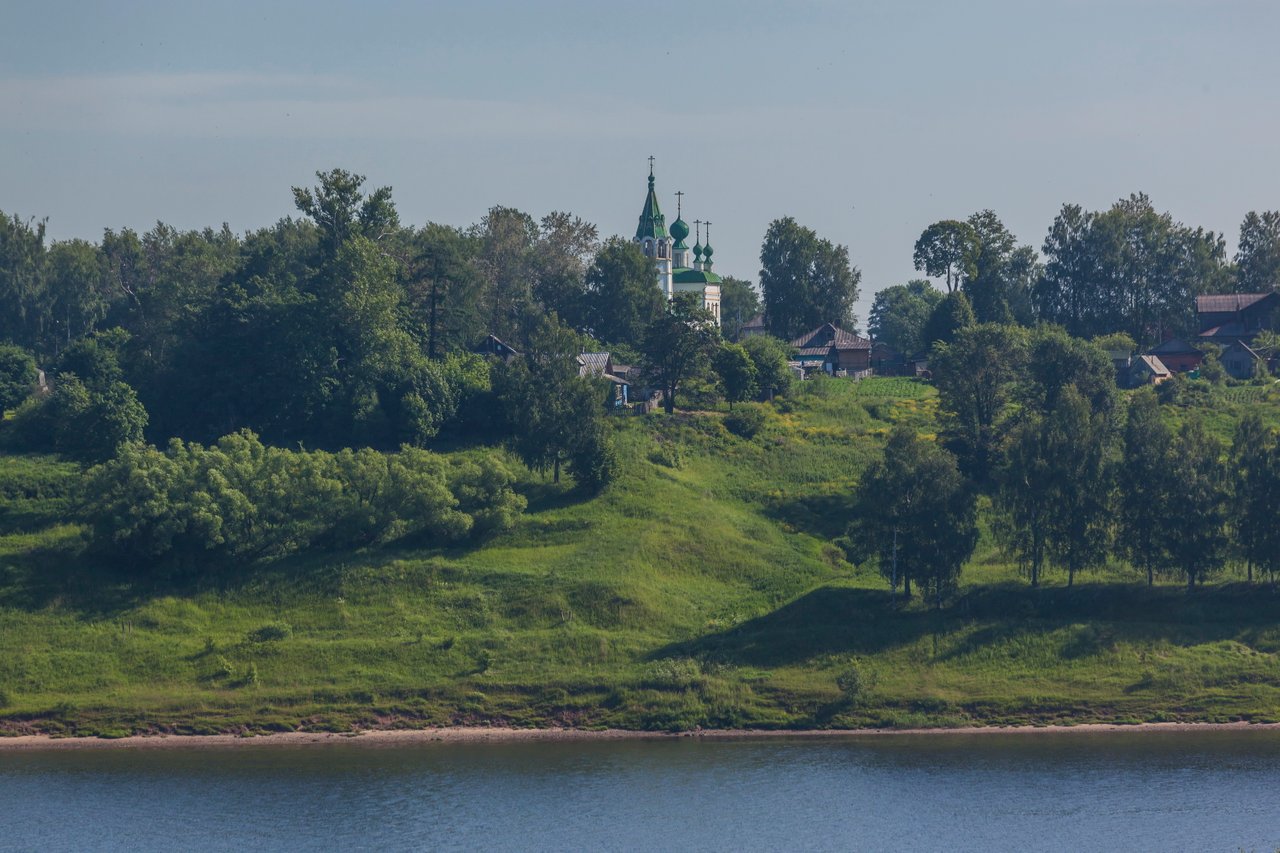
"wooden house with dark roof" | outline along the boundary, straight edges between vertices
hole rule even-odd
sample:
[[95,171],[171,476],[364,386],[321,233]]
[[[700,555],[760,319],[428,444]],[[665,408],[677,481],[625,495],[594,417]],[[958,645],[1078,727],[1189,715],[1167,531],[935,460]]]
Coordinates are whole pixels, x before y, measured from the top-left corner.
[[1242,341],[1237,340],[1228,345],[1221,355],[1221,363],[1226,373],[1236,379],[1246,380],[1253,378],[1258,371],[1260,365],[1264,365],[1266,360],[1257,352]]
[[613,408],[620,408],[629,404],[631,382],[629,378],[617,375],[615,366],[609,352],[578,353],[579,376],[598,378],[608,383],[610,387],[608,402]]
[[1157,356],[1160,362],[1172,372],[1187,372],[1197,369],[1202,363],[1204,359],[1204,353],[1184,340],[1177,338],[1172,338],[1149,350],[1144,354]]
[[1198,338],[1226,346],[1237,341],[1251,342],[1259,331],[1275,328],[1276,312],[1280,305],[1280,292],[1245,294],[1216,294],[1196,296],[1196,307],[1200,330]]
[[819,369],[831,375],[868,375],[870,371],[871,341],[840,328],[831,323],[827,323],[814,330],[791,341],[791,346],[796,350],[796,358],[809,373]]

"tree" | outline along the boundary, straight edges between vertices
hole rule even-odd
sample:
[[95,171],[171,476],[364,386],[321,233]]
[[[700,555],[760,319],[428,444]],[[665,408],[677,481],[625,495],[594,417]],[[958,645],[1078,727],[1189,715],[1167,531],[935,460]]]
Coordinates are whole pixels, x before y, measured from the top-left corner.
[[411,237],[411,255],[406,266],[406,296],[415,316],[420,317],[425,327],[427,357],[435,359],[451,349],[471,343],[482,336],[484,325],[479,315],[478,286],[479,279],[473,261],[476,243],[458,229],[430,222]]
[[956,291],[948,294],[936,303],[922,330],[920,340],[921,346],[927,349],[940,342],[949,343],[953,341],[960,330],[973,326],[976,322],[972,308],[963,291]]
[[1271,572],[1280,559],[1276,549],[1280,542],[1275,516],[1280,494],[1280,471],[1277,467],[1277,437],[1274,431],[1267,429],[1257,412],[1250,412],[1237,425],[1230,456],[1231,479],[1234,486],[1233,493],[1232,524],[1234,545],[1246,565],[1248,579],[1252,582],[1255,567],[1265,567]]
[[730,276],[724,276],[721,286],[721,327],[724,337],[731,341],[738,341],[741,328],[761,312],[762,308],[760,297],[753,285],[747,281]]
[[6,216],[0,211],[0,341],[7,341],[31,349],[36,348],[42,336],[47,316],[46,309],[47,301],[44,295],[45,234],[46,224],[44,220],[34,223],[22,220],[16,215]]
[[1017,247],[1015,237],[1008,231],[995,213],[988,209],[973,214],[966,222],[972,229],[976,240],[969,269],[964,277],[962,286],[971,303],[978,322],[1027,322],[1030,318],[1029,287],[1039,273],[1038,261],[1032,247]]
[[895,590],[900,579],[908,596],[912,580],[937,607],[955,589],[963,563],[970,557],[977,542],[975,497],[959,471],[954,457],[931,441],[920,437],[910,428],[899,426],[891,433],[882,458],[869,468],[860,486],[858,508],[848,536],[876,557],[881,572]]
[[[564,322],[574,328],[589,324],[584,315],[585,276],[588,265],[600,248],[596,226],[568,213],[556,211],[543,217],[540,222],[536,251],[533,264],[535,280],[532,295],[545,311],[556,313]],[[653,284],[653,266],[649,264],[650,283]]]
[[1164,564],[1163,530],[1170,518],[1170,508],[1179,501],[1171,475],[1172,432],[1161,416],[1156,396],[1152,389],[1145,387],[1131,396],[1123,438],[1123,451],[1116,477],[1118,487],[1117,544],[1130,563],[1145,573],[1149,586],[1153,585],[1156,569]]
[[297,209],[312,219],[320,229],[322,250],[327,257],[335,258],[339,249],[350,237],[361,236],[377,243],[399,225],[398,215],[391,199],[391,187],[384,186],[365,196],[360,192],[366,177],[335,168],[327,172],[315,172],[320,185],[312,189],[294,187],[292,191]]
[[926,280],[918,279],[903,285],[897,285],[883,289],[876,294],[870,313],[868,331],[873,339],[884,342],[906,356],[912,356],[927,348],[927,343],[924,339],[925,327],[938,304],[945,296]]
[[1260,214],[1251,210],[1241,224],[1237,251],[1235,258],[1237,273],[1237,292],[1252,293],[1265,292],[1280,289],[1280,211],[1264,211]]
[[1180,571],[1187,582],[1189,590],[1223,565],[1228,545],[1226,526],[1230,495],[1227,470],[1222,460],[1222,445],[1207,433],[1198,418],[1184,422],[1172,443],[1169,472],[1176,489],[1176,509],[1165,526],[1164,545],[1170,565]]
[[944,220],[932,224],[922,232],[914,247],[913,260],[916,269],[931,277],[944,279],[948,293],[956,291],[965,277],[973,274],[974,259],[978,249],[978,236],[970,224],[954,220]]
[[636,346],[641,342],[646,329],[663,310],[663,295],[656,282],[653,261],[645,257],[638,244],[618,237],[608,239],[596,255],[586,273],[585,314],[587,323],[594,337],[606,343]]
[[1109,415],[1114,407],[1117,392],[1114,367],[1107,353],[1094,343],[1071,337],[1058,327],[1041,327],[1031,332],[1027,357],[1027,373],[1021,396],[1028,407],[1044,413],[1054,410],[1065,390],[1073,388],[1083,396],[1091,412]]
[[767,230],[760,253],[760,281],[766,320],[771,333],[786,341],[827,322],[850,327],[857,323],[852,308],[857,299],[861,272],[850,264],[847,248],[822,239],[811,229],[801,226],[791,217],[773,221]]
[[1005,409],[1012,399],[1013,383],[1020,374],[1025,358],[1026,343],[1023,336],[1016,328],[994,324],[981,324],[959,330],[953,343],[936,343],[930,364],[944,414],[948,438],[955,446],[963,468],[976,480],[983,481],[988,477],[997,458]]
[[48,333],[41,345],[53,354],[70,345],[73,340],[88,334],[105,318],[109,305],[108,295],[104,273],[104,259],[96,246],[83,240],[71,240],[52,243],[48,252],[46,266],[46,282],[50,316]]
[[1110,520],[1111,472],[1108,456],[1110,437],[1107,412],[1092,410],[1088,399],[1073,384],[1067,386],[1058,396],[1044,426],[1046,433],[1043,445],[1047,455],[1049,479],[1047,484],[1053,511],[1047,537],[1048,550],[1055,563],[1068,570],[1068,586],[1073,586],[1075,575],[1082,569],[1098,565],[1105,559]]
[[28,398],[34,388],[38,379],[38,369],[34,357],[28,352],[20,347],[9,344],[0,344],[0,421],[4,412],[15,407]]
[[741,345],[751,359],[755,368],[755,383],[762,396],[770,400],[777,394],[787,392],[794,377],[788,364],[791,352],[789,345],[769,335],[752,335],[743,340]]
[[538,227],[532,217],[514,208],[496,206],[490,209],[480,224],[472,228],[471,235],[478,240],[477,268],[484,286],[484,320],[490,333],[509,341],[523,341],[524,333],[533,329],[524,322],[531,315],[532,291],[539,234]]
[[740,345],[724,342],[716,352],[713,361],[713,367],[719,378],[731,410],[734,403],[749,399],[756,390],[756,377],[757,371],[755,363],[746,349]]
[[494,392],[507,422],[513,446],[529,466],[541,471],[552,470],[554,482],[559,483],[562,466],[567,462],[584,487],[602,488],[612,475],[612,465],[607,457],[612,451],[603,427],[604,409],[604,390],[593,378],[581,376],[576,357],[582,342],[577,334],[559,324],[555,317],[545,317],[537,326],[523,355],[494,369]]
[[1087,337],[1123,330],[1140,342],[1160,341],[1169,333],[1189,333],[1195,330],[1194,295],[1220,291],[1229,285],[1229,271],[1225,264],[1225,243],[1219,234],[1175,222],[1170,214],[1156,212],[1146,194],[1135,194],[1102,212],[1086,212],[1077,205],[1065,205],[1051,227],[1042,249],[1048,261],[1031,297],[1039,320],[1063,325],[1072,335]]
[[669,415],[674,411],[677,391],[681,383],[704,367],[707,359],[716,346],[719,336],[712,315],[701,306],[698,293],[677,293],[664,312],[648,326],[643,341],[642,350],[648,371],[664,390],[664,407]]

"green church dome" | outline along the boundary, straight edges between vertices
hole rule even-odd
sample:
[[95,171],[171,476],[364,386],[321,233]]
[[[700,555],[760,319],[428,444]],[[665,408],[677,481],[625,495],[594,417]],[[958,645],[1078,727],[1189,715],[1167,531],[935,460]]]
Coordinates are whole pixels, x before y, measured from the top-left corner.
[[682,218],[678,218],[670,227],[669,232],[672,238],[678,243],[684,241],[690,233],[687,225]]

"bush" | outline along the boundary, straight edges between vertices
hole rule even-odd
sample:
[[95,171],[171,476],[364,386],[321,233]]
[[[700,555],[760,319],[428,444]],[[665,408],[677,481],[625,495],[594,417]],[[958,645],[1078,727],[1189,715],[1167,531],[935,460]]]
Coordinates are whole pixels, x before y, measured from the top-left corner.
[[124,444],[141,441],[149,417],[130,385],[116,381],[101,387],[89,387],[74,374],[64,372],[57,380],[52,394],[45,398],[30,398],[20,406],[7,430],[6,442],[17,449],[29,451],[54,451],[83,462],[98,462],[108,459]]
[[282,556],[314,546],[351,547],[411,538],[438,543],[456,543],[473,534],[509,528],[527,504],[513,489],[514,475],[492,454],[453,459],[410,447],[391,455],[363,449],[332,454],[265,447],[253,433],[246,431],[225,437],[211,448],[174,439],[165,451],[138,445],[125,445],[116,458],[87,472],[81,516],[92,526],[91,547],[102,555],[152,568],[166,566],[170,573],[203,566],[219,558],[246,560]]
[[732,433],[742,438],[749,440],[755,436],[763,427],[766,421],[766,417],[762,408],[757,405],[742,405],[726,416],[724,420],[725,427]]
[[856,661],[851,663],[837,675],[836,684],[846,701],[852,704],[863,700],[874,685],[874,678],[864,671]]
[[21,347],[7,344],[0,344],[0,417],[6,411],[17,406],[30,395],[38,379],[38,370],[34,357]]
[[248,632],[248,641],[255,643],[262,643],[287,639],[292,635],[292,627],[287,623],[281,622],[267,624]]

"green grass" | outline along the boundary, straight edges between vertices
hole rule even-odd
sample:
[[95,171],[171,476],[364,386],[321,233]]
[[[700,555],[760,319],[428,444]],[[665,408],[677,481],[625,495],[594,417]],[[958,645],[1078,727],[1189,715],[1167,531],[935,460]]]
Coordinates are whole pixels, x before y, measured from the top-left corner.
[[[1161,720],[1280,719],[1280,594],[1227,579],[1189,596],[1174,582],[1148,590],[1121,564],[1087,575],[1070,591],[1059,577],[1033,592],[984,535],[956,602],[940,613],[893,600],[878,575],[849,565],[828,540],[842,531],[862,472],[895,422],[933,432],[937,398],[927,384],[895,379],[812,382],[770,414],[764,429],[750,442],[728,434],[716,413],[625,418],[616,421],[625,476],[601,497],[587,501],[530,473],[523,484],[531,509],[514,530],[470,550],[387,549],[301,556],[178,587],[138,583],[83,556],[81,529],[68,520],[78,469],[51,458],[0,457],[0,730],[107,736],[150,731],[193,733],[492,723],[672,729],[735,726],[780,728]],[[857,696],[841,694],[836,678],[856,667],[863,687]]]

